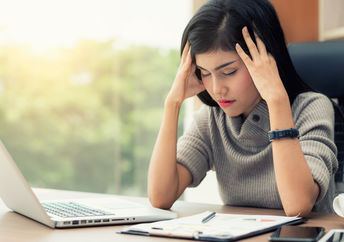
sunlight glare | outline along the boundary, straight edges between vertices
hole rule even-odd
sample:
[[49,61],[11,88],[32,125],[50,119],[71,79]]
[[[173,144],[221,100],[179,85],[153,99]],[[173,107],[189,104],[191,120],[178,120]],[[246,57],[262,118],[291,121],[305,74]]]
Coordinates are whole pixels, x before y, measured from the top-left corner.
[[44,50],[48,48],[59,46],[70,46],[80,39],[85,39],[105,40],[113,38],[118,38],[124,43],[142,43],[167,47],[178,47],[181,35],[191,13],[191,0],[179,0],[170,2],[155,0],[140,1],[110,0],[16,0],[8,1],[0,0],[0,42],[13,42],[30,43],[35,50]]

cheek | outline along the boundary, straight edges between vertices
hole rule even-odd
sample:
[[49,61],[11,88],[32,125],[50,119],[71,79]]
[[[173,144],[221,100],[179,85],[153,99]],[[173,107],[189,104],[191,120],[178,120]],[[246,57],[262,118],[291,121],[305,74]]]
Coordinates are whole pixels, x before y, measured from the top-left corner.
[[256,88],[250,75],[246,68],[239,72],[237,77],[239,81],[240,85],[237,85],[237,88],[241,90],[246,92],[255,91],[256,89]]
[[212,88],[212,85],[210,80],[208,78],[210,77],[202,79],[202,81],[203,85],[208,92],[211,92]]

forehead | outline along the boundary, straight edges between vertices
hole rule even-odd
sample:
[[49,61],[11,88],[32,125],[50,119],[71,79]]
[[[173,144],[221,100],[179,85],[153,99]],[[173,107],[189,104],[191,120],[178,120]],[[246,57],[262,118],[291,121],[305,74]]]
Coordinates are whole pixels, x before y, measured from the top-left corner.
[[235,61],[239,61],[241,59],[240,58],[235,51],[229,51],[217,50],[215,51],[207,52],[200,54],[196,54],[195,57],[196,65],[197,65],[206,69],[212,69],[224,63]]

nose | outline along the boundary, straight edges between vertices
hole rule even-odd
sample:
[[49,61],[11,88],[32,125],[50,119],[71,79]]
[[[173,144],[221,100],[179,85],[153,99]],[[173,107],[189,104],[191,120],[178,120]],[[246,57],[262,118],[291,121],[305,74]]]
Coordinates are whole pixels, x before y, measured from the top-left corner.
[[228,89],[226,87],[222,81],[214,77],[212,81],[213,85],[213,92],[216,96],[221,97],[223,97],[227,90]]

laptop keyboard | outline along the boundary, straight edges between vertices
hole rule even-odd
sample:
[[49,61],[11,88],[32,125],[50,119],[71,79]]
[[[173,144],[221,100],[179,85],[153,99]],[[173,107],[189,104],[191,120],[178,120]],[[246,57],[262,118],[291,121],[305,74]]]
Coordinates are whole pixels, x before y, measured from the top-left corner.
[[98,209],[91,208],[81,204],[74,202],[44,202],[46,203],[42,203],[43,208],[45,209],[48,214],[50,214],[64,218],[79,217],[100,216],[114,215],[115,214],[111,213]]

